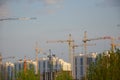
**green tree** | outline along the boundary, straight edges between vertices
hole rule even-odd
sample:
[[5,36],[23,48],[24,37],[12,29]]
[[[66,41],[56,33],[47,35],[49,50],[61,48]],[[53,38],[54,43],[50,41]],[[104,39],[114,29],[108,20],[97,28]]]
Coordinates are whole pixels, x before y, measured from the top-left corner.
[[16,80],[40,80],[40,73],[37,75],[35,75],[34,69],[27,69],[25,73],[24,70],[21,70],[21,71],[17,73],[16,78]]
[[113,51],[109,51],[107,55],[103,53],[103,55],[99,55],[97,58],[96,62],[91,64],[89,67],[87,74],[87,76],[88,80],[120,80],[119,73],[120,75],[120,50],[118,49],[117,48],[115,52]]
[[55,79],[56,80],[73,80],[72,75],[69,73],[71,72],[61,71],[57,73]]

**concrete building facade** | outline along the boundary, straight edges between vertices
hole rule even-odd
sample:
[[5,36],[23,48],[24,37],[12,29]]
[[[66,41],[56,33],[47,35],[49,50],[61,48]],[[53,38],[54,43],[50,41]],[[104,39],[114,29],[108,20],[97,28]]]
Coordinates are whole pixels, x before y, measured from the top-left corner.
[[75,76],[74,75],[75,79],[76,80],[81,80],[86,77],[86,71],[88,67],[91,63],[91,62],[95,62],[96,60],[97,53],[91,53],[87,54],[80,54],[74,57],[75,61],[74,63],[75,67],[74,65],[75,72],[74,70]]
[[[39,80],[55,80],[55,79],[57,72],[60,72],[61,70],[69,72],[71,72],[71,64],[66,62],[62,59],[59,59],[59,58],[52,55],[47,56],[49,57],[43,58],[39,58],[38,63],[38,69],[39,71],[38,72],[40,73],[40,77],[41,79]],[[36,66],[37,62],[36,61],[28,60],[20,60],[14,63],[8,62],[5,62],[7,63],[1,65],[1,70],[2,70],[4,71],[0,71],[0,73],[2,73],[0,77],[1,80],[15,80],[15,77],[18,72],[25,69],[25,66],[28,70],[29,69],[33,68],[36,75],[36,70],[37,70],[36,68],[37,64]]]

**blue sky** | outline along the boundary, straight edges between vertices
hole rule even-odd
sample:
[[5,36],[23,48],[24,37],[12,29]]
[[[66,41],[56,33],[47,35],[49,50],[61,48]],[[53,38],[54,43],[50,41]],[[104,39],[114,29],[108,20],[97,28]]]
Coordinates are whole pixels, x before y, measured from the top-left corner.
[[[84,31],[88,31],[88,36],[89,38],[96,37],[109,36],[113,36],[118,37],[120,33],[120,4],[120,0],[18,0],[0,0],[0,19],[10,18],[29,17],[35,17],[38,19],[34,20],[12,20],[0,21],[0,52],[2,53],[3,57],[12,56],[14,56],[18,58],[16,59],[24,58],[25,54],[28,58],[34,59],[35,57],[35,52],[34,48],[35,46],[35,42],[38,41],[40,47],[43,48],[43,51],[48,52],[48,49],[52,49],[52,52],[56,54],[58,56],[64,58],[67,62],[68,60],[67,56],[68,54],[68,48],[67,44],[56,44],[58,43],[52,44],[46,44],[47,39],[48,40],[65,40],[69,37],[67,35],[71,33],[76,42],[76,44],[82,44],[82,42]],[[110,41],[100,40],[91,42],[92,43],[96,43],[97,45],[92,47],[88,47],[88,52],[103,52],[104,50],[108,50],[110,47]],[[76,53],[84,52],[83,51],[83,49],[84,48],[80,47],[76,49]],[[40,54],[39,57],[43,56],[44,55]]]

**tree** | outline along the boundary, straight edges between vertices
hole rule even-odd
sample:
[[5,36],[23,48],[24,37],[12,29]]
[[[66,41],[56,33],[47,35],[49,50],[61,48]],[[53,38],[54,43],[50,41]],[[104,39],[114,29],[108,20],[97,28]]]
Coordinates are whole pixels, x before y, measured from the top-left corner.
[[119,73],[120,75],[120,50],[118,49],[117,48],[115,52],[113,51],[109,51],[107,55],[103,53],[103,55],[99,55],[96,60],[96,62],[91,64],[89,67],[87,74],[87,76],[88,80],[120,80]]
[[21,71],[17,73],[16,80],[40,80],[40,74],[36,75],[35,74],[33,67],[32,69],[27,69],[25,73],[24,70],[21,70]]
[[55,80],[73,80],[72,75],[70,75],[70,72],[62,71],[58,72],[56,75]]

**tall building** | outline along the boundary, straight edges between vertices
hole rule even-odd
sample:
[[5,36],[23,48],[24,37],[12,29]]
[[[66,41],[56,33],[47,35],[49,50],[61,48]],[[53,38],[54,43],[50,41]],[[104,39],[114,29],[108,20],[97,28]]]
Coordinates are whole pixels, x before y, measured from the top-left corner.
[[[65,60],[60,59],[54,55],[48,55],[47,57],[41,58],[38,59],[38,73],[40,73],[40,77],[41,79],[39,80],[55,80],[55,79],[57,72],[61,71],[61,70],[69,72],[71,72],[71,64],[64,61]],[[23,70],[25,67],[25,63],[26,61],[26,66],[29,70],[32,66],[34,69],[36,75],[37,62],[36,61],[28,60],[21,60],[19,61],[14,63],[14,66],[15,74],[21,70]]]
[[75,80],[81,80],[86,77],[86,73],[87,69],[91,62],[95,62],[96,60],[97,53],[90,53],[88,54],[80,54],[74,57],[75,61],[74,63],[75,67],[74,65],[75,72],[74,70],[75,76],[74,74]]
[[65,71],[69,71],[70,73],[71,69],[71,64],[64,61],[65,60],[59,59],[60,58],[53,56],[55,55],[48,55],[48,57],[47,58],[43,58],[39,59],[38,63],[40,64],[38,64],[41,75],[41,80],[54,80],[56,76],[57,72],[61,71],[61,70]]
[[14,64],[10,62],[6,62],[5,65],[5,69],[6,67],[5,72],[5,80],[14,80],[15,77],[14,72]]

